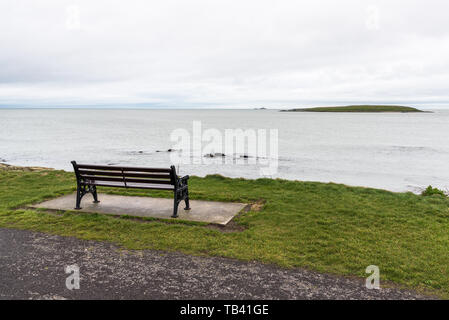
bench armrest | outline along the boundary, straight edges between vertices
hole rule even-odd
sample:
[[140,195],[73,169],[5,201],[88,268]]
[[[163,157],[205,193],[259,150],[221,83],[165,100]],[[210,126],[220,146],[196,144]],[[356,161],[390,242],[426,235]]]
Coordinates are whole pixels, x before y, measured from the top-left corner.
[[189,175],[187,175],[185,176],[180,178],[180,180],[181,180],[185,181],[189,179]]
[[179,175],[177,179],[177,184],[178,188],[185,187],[187,187],[189,176],[187,175],[183,177],[179,177]]

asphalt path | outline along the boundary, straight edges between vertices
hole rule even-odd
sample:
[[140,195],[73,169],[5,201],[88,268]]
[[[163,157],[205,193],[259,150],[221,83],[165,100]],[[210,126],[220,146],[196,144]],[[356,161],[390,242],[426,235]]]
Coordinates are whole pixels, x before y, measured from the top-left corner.
[[[364,279],[350,278],[324,274],[301,269],[286,269],[257,262],[246,262],[230,259],[214,257],[202,257],[149,250],[135,251],[125,250],[112,244],[101,242],[80,240],[76,238],[51,235],[29,231],[0,228],[0,299],[199,299],[203,300],[216,299],[421,299],[427,298],[414,292],[395,288],[366,289]],[[75,285],[76,273],[66,269],[67,265],[79,267],[79,290]]]

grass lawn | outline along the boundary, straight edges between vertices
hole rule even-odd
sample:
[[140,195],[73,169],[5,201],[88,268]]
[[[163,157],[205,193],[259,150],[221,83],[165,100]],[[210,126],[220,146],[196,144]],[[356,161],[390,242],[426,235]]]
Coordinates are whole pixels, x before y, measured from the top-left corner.
[[[368,265],[380,266],[381,281],[388,280],[414,289],[435,293],[444,298],[449,298],[449,199],[437,195],[428,197],[418,196],[411,193],[394,193],[381,190],[320,183],[262,179],[256,180],[232,179],[219,176],[209,176],[205,178],[191,177],[189,190],[192,199],[247,202],[266,201],[261,211],[250,211],[237,218],[238,224],[246,228],[242,231],[225,233],[196,223],[168,223],[156,220],[148,221],[113,217],[104,215],[64,212],[57,214],[40,210],[22,209],[28,204],[74,191],[75,181],[73,173],[58,171],[27,172],[14,170],[4,171],[0,172],[0,227],[32,230],[93,240],[109,241],[129,249],[151,249],[177,251],[193,254],[230,257],[245,260],[255,260],[287,267],[303,267],[322,272],[366,277],[365,270]],[[169,193],[115,190],[98,188],[100,192],[118,192],[122,194],[162,196],[171,197]],[[85,201],[90,199],[88,194]]]

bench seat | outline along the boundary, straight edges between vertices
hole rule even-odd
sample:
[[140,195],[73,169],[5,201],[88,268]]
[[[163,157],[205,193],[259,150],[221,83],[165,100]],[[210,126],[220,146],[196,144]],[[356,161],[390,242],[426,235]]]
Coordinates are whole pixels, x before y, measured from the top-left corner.
[[165,168],[128,167],[101,165],[77,164],[76,161],[72,161],[73,166],[77,181],[77,195],[75,208],[79,211],[82,197],[89,192],[93,195],[94,203],[99,202],[96,188],[97,186],[106,187],[111,187],[141,189],[165,190],[172,191],[174,195],[174,207],[172,217],[176,218],[179,203],[184,200],[186,205],[185,210],[190,210],[188,190],[188,182],[189,176],[179,177],[176,173],[175,167]]
[[89,183],[91,185],[109,187],[130,188],[144,189],[165,190],[174,190],[174,186],[172,185],[164,185],[140,183],[126,183],[122,182],[118,182],[108,181],[109,182],[101,181],[94,181]]

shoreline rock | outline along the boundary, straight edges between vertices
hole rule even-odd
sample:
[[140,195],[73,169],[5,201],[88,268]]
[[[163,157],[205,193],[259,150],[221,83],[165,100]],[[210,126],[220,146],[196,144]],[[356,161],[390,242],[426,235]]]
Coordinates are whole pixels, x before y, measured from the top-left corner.
[[31,167],[23,166],[19,166],[11,165],[4,163],[0,163],[0,170],[21,171],[41,171],[56,170],[52,168],[42,167],[33,166]]
[[221,157],[225,157],[225,154],[221,153],[211,153],[209,154],[205,154],[204,157],[211,158]]

